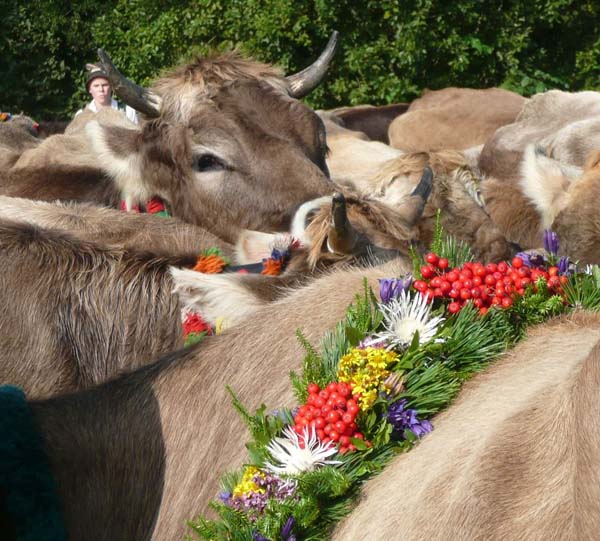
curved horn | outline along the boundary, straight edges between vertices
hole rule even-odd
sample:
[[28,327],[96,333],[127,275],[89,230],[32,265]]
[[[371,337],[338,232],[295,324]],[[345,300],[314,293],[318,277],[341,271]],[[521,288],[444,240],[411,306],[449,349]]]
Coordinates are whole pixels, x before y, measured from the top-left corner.
[[310,93],[313,89],[317,87],[327,72],[330,63],[336,51],[338,43],[339,32],[333,31],[325,49],[315,62],[303,70],[295,74],[286,77],[290,87],[290,95],[295,98],[301,98]]
[[161,99],[157,94],[142,87],[137,85],[125,77],[114,65],[110,57],[104,50],[100,48],[98,53],[103,69],[107,73],[109,81],[115,94],[126,104],[140,112],[151,118],[155,118],[159,116]]
[[433,178],[433,174],[431,169],[428,165],[423,171],[422,177],[412,193],[411,196],[419,196],[426,202],[432,190]]
[[340,254],[352,254],[357,241],[357,235],[354,229],[348,220],[347,216],[346,203],[345,197],[340,193],[335,192],[333,196],[332,201],[332,222],[327,239],[327,247],[329,252]]

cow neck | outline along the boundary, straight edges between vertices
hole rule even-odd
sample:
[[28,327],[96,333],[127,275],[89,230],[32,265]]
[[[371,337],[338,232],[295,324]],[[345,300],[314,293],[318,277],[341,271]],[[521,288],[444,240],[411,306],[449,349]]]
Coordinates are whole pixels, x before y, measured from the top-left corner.
[[[270,276],[279,276],[284,270],[291,257],[291,251],[300,247],[300,241],[291,237],[283,237],[283,243],[278,241],[272,249],[269,257],[263,258],[261,262],[242,265],[232,265],[229,259],[216,247],[203,250],[192,270],[207,274],[231,273],[248,274],[258,274]],[[223,318],[218,318],[214,328],[202,318],[201,312],[184,309],[182,313],[184,346],[189,346],[200,342],[207,336],[220,333],[223,325]],[[134,205],[128,210],[125,200],[121,200],[121,210],[126,212],[154,214],[160,216],[167,217],[171,216],[161,198],[154,197],[142,205]]]

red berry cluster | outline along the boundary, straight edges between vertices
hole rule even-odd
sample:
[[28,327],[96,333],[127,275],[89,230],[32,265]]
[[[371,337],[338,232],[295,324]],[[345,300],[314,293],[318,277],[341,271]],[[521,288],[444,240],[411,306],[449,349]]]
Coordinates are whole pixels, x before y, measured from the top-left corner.
[[562,293],[562,286],[567,280],[567,276],[559,276],[557,267],[550,267],[547,271],[541,268],[528,268],[520,257],[514,257],[510,264],[506,262],[483,264],[479,262],[467,262],[461,267],[448,270],[448,260],[433,253],[428,253],[425,258],[427,264],[420,269],[423,280],[415,280],[412,286],[431,302],[435,297],[452,299],[447,308],[450,313],[458,313],[467,301],[472,301],[482,315],[486,313],[491,306],[498,306],[506,309],[513,305],[515,297],[523,295],[528,286],[535,288],[536,281],[541,277],[545,278],[549,288],[556,293]]
[[350,438],[364,439],[363,434],[358,431],[355,420],[359,410],[358,402],[351,395],[351,386],[345,383],[331,382],[323,389],[313,382],[307,386],[308,398],[305,405],[300,406],[294,418],[295,423],[294,430],[298,435],[302,435],[305,426],[315,428],[316,435],[322,443],[335,442],[339,447],[339,452],[343,454],[349,451],[353,451],[357,448],[350,442]]

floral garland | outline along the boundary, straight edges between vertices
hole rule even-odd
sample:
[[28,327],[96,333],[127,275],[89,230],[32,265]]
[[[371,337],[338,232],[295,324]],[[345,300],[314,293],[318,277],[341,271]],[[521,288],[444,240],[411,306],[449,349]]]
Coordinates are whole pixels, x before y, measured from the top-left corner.
[[319,352],[298,333],[299,339],[307,351],[301,375],[291,374],[299,407],[268,412],[264,405],[252,416],[231,392],[234,406],[244,418],[252,436],[246,468],[223,475],[221,495],[210,506],[221,516],[219,521],[200,517],[189,523],[198,538],[216,540],[292,541],[327,538],[336,523],[349,513],[363,483],[378,472],[397,454],[408,451],[433,428],[430,418],[446,407],[459,392],[461,384],[522,338],[527,327],[574,308],[600,310],[600,267],[591,265],[582,270],[565,258],[558,258],[558,237],[549,231],[544,235],[545,253],[517,255],[511,262],[485,265],[473,262],[467,246],[445,237],[438,226],[431,252],[422,260],[413,254],[415,279],[407,277],[380,280],[379,300],[367,286],[348,309],[345,319],[322,339]]

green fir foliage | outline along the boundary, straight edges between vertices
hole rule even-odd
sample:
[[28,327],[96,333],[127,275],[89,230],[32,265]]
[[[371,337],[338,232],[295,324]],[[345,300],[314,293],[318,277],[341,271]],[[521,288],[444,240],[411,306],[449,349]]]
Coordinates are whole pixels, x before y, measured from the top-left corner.
[[563,286],[567,302],[573,307],[580,308],[592,311],[596,311],[600,310],[600,268],[595,264],[592,269],[592,274],[577,274],[570,278],[569,282]]

